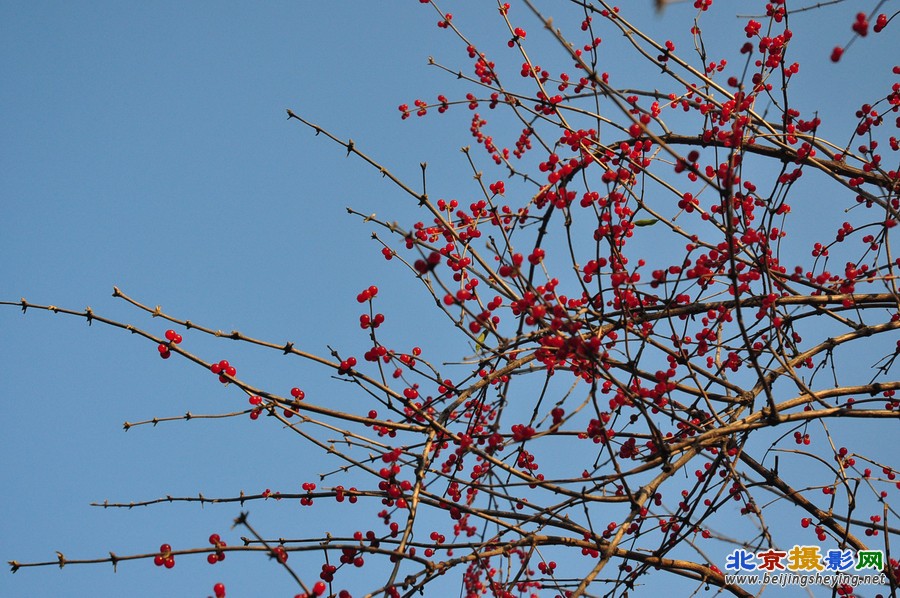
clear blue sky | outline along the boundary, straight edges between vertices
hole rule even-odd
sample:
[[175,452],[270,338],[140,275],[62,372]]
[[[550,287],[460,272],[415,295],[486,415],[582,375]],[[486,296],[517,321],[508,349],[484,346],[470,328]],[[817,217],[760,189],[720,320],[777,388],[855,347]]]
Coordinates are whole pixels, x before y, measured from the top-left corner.
[[[409,275],[382,260],[366,226],[346,214],[346,205],[408,224],[420,217],[408,199],[363,164],[284,116],[287,107],[354,141],[414,183],[419,181],[419,162],[428,161],[433,196],[472,198],[471,173],[457,148],[470,143],[467,110],[400,123],[397,104],[466,92],[453,78],[425,65],[430,54],[456,69],[468,65],[464,50],[436,26],[434,11],[415,2],[38,3],[0,2],[0,298],[92,309],[160,334],[167,327],[110,297],[113,286],[182,318],[279,342],[290,339],[313,351],[364,346],[354,295],[370,283],[381,286],[385,313],[399,316],[393,332],[398,344],[421,343],[423,329],[436,348],[454,336],[436,325],[426,294]],[[0,311],[0,450],[3,454],[0,547],[1,560],[53,560],[55,549],[74,559],[154,551],[163,541],[179,548],[202,546],[213,531],[238,544],[229,526],[239,507],[159,506],[128,511],[91,508],[91,501],[130,501],[173,495],[227,496],[264,490],[293,490],[323,470],[293,437],[269,423],[238,420],[180,422],[122,432],[121,422],[185,413],[215,413],[244,407],[237,390],[224,390],[201,371],[177,358],[161,361],[154,346],[124,332],[45,313],[22,314],[10,308]],[[0,573],[0,595],[18,598],[48,596],[206,596],[216,581],[226,582],[230,596],[292,596],[297,590],[289,578],[259,555],[234,555],[212,568],[201,557],[181,558],[173,571],[161,571],[147,561],[123,564],[115,576],[108,565]],[[296,384],[320,393],[346,390],[297,360],[185,334],[201,356],[230,358],[256,382],[282,393]],[[803,72],[807,84],[819,80],[807,101],[838,113],[842,85],[868,85],[865,55],[898,53],[897,36],[873,40],[830,70]],[[318,535],[329,522],[289,504],[250,505],[251,519],[267,537]],[[487,47],[504,45],[489,36],[499,24],[492,14],[446,2],[461,28]],[[804,16],[829,40],[849,38],[850,6]],[[649,0],[635,9],[654,32],[693,13],[688,3],[671,7],[664,19],[653,17]],[[519,7],[536,48],[556,49]],[[291,563],[313,580],[321,559],[293,556]],[[805,38],[799,52],[829,52],[814,38]],[[711,37],[736,41],[712,30]]]

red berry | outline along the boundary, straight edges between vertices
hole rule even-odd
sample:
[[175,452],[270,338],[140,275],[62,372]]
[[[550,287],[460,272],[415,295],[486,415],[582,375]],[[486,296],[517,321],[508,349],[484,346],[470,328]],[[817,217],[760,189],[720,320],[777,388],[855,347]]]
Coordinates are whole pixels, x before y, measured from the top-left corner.
[[169,557],[165,559],[164,564],[165,568],[170,569],[174,567],[175,565],[175,561],[173,556],[169,556]]
[[165,338],[170,341],[174,341],[176,337],[177,333],[174,330],[170,329],[165,332]]
[[226,594],[225,585],[222,583],[217,583],[213,586],[213,590],[216,598],[225,598]]
[[323,581],[319,581],[314,584],[312,592],[316,596],[320,596],[325,593],[326,589],[326,585]]
[[215,533],[210,535],[208,540],[210,544],[215,545],[219,544],[221,540],[220,535]]
[[207,556],[207,560],[210,565],[214,564],[218,561],[218,557],[215,553],[211,553]]
[[171,552],[171,546],[167,543],[163,543],[160,547],[159,551],[164,555]]
[[297,387],[293,387],[290,392],[291,396],[298,400],[303,400],[305,397],[305,392]]

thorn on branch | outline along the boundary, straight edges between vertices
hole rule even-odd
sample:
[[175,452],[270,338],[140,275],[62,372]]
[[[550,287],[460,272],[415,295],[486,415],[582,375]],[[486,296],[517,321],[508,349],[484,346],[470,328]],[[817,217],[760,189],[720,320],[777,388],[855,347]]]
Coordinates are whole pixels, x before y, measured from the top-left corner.
[[354,150],[354,141],[351,139],[349,139],[346,145],[347,151],[347,156],[349,156]]
[[57,551],[56,552],[58,558],[59,568],[61,569],[65,566],[66,562],[66,560],[64,556],[61,552]]
[[132,424],[126,421],[125,423],[124,421],[123,427],[126,432],[129,430],[132,425]]
[[115,297],[120,297],[121,295],[121,291],[117,288],[119,287],[114,286],[114,288],[112,296]]
[[85,309],[85,315],[88,325],[90,326],[92,325],[93,315],[92,309],[88,305]]
[[[236,527],[240,525],[246,525],[247,520],[248,512],[244,512],[242,511],[238,517],[234,521],[233,527]],[[246,538],[242,537],[242,539],[245,543],[245,546],[249,544],[249,542]]]
[[8,561],[8,565],[9,564],[11,569],[11,573],[16,573],[18,570],[20,566],[18,562],[14,560]]
[[288,354],[292,352],[294,346],[292,342],[288,341],[289,342],[286,342],[283,348],[283,354],[287,355]]
[[111,551],[109,553],[110,557],[110,561],[112,564],[115,573],[117,570],[117,565],[119,558],[116,554]]
[[27,312],[28,305],[26,300],[23,296],[20,300],[21,307],[23,314]]

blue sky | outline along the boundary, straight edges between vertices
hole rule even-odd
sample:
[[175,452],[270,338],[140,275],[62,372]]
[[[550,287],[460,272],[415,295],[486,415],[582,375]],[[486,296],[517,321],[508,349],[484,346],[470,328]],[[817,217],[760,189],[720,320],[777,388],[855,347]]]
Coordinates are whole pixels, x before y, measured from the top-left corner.
[[[392,331],[399,344],[430,342],[437,352],[455,336],[435,324],[429,297],[406,272],[383,261],[367,226],[345,213],[348,206],[406,224],[420,218],[412,202],[368,167],[284,116],[287,107],[355,142],[413,183],[419,182],[419,162],[429,162],[429,187],[437,197],[472,197],[471,175],[458,147],[471,143],[466,110],[401,123],[396,105],[464,90],[453,78],[425,65],[429,54],[455,68],[467,66],[464,50],[435,25],[436,15],[416,2],[120,3],[4,2],[0,4],[0,205],[0,298],[84,308],[160,333],[167,327],[110,296],[114,284],[138,300],[206,325],[280,342],[290,339],[316,352],[366,344],[357,326],[356,293],[372,283],[382,287],[385,313],[399,315]],[[237,533],[228,529],[238,507],[161,506],[127,511],[90,508],[91,501],[131,501],[170,495],[224,496],[296,487],[322,470],[294,439],[276,426],[237,420],[180,422],[122,432],[122,422],[185,413],[211,413],[243,408],[239,393],[221,387],[183,360],[160,361],[153,346],[124,332],[61,316],[0,309],[0,393],[3,403],[0,444],[4,458],[0,554],[3,560],[52,560],[57,549],[70,558],[150,552],[164,541],[178,548],[201,546],[212,531],[237,544]],[[201,557],[181,558],[173,571],[159,571],[149,562],[123,563],[115,576],[108,565],[0,573],[0,595],[17,597],[74,595],[205,596],[217,580],[227,582],[230,596],[294,595],[290,578],[258,556],[235,555],[212,568]],[[240,371],[279,393],[297,384],[323,393],[344,391],[305,363],[185,334],[200,355],[235,359]],[[803,100],[836,114],[843,110],[842,84],[869,85],[866,56],[857,45],[838,68],[812,60],[807,82],[820,81]],[[322,533],[328,518],[311,519],[296,506],[270,502],[250,508],[252,521],[268,536]],[[486,11],[447,4],[461,28],[487,47],[505,45],[490,34],[499,23]],[[829,40],[849,38],[850,7],[804,16]],[[648,1],[634,10],[654,32],[693,13],[687,4],[672,6],[665,18],[654,17]],[[897,53],[896,37],[870,40],[868,55]],[[813,37],[798,42],[798,59],[831,50]],[[556,50],[519,7],[536,48]],[[449,345],[448,354],[464,356],[466,345]],[[710,37],[733,41],[725,31],[712,30]],[[308,578],[317,570],[319,558],[310,561]]]

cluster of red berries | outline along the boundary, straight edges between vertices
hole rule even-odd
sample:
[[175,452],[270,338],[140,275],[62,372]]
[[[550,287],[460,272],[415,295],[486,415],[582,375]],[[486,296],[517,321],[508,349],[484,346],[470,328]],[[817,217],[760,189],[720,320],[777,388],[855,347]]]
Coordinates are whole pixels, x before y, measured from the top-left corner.
[[855,20],[852,26],[852,30],[856,33],[862,37],[864,37],[868,35],[869,22],[866,14],[862,12],[858,12],[856,16]]
[[797,430],[794,434],[794,439],[796,444],[810,445],[811,441],[810,435],[807,433],[802,433]]
[[367,329],[371,328],[373,329],[377,328],[384,322],[385,318],[384,314],[379,313],[372,317],[367,314],[362,314],[359,319],[361,329]]
[[[295,387],[291,389],[290,393],[294,400],[293,402],[295,406],[296,405],[305,398],[305,392],[299,388]],[[295,414],[291,409],[285,408],[283,413],[285,418],[290,418]]]
[[417,99],[413,102],[417,109],[415,114],[420,117],[426,115],[428,106],[427,102],[425,100]]
[[340,503],[344,502],[345,498],[352,504],[356,503],[358,499],[356,495],[357,490],[356,487],[351,487],[348,492],[342,485],[339,485],[334,488],[336,501]]
[[216,598],[225,598],[226,595],[225,586],[222,582],[216,583],[213,587],[213,591]]
[[288,559],[288,554],[286,550],[285,550],[283,546],[276,546],[272,551],[274,557],[281,563],[285,563]]
[[355,367],[357,363],[356,357],[349,357],[341,362],[338,369],[338,374],[345,374],[350,373],[353,367]]
[[170,329],[165,332],[165,337],[168,342],[159,344],[158,349],[161,358],[168,359],[171,355],[170,349],[172,344],[179,344],[183,341],[183,336]]
[[378,293],[378,286],[373,285],[365,289],[357,295],[357,300],[360,304],[370,300],[375,297]]
[[543,562],[543,561],[538,564],[538,568],[541,572],[545,574],[552,575],[557,566],[556,562],[552,561],[548,562]]
[[304,482],[301,486],[303,490],[309,495],[305,497],[301,497],[300,502],[301,506],[313,506],[313,500],[312,493],[316,488],[316,484],[309,482]]
[[209,564],[214,564],[223,561],[225,558],[225,553],[222,549],[228,545],[223,541],[222,541],[219,535],[214,533],[209,536],[209,543],[215,547],[215,552],[208,554],[207,560]]
[[174,556],[170,544],[165,543],[160,546],[159,553],[154,559],[154,564],[157,566],[164,566],[169,569],[173,568],[175,564]]
[[515,46],[516,42],[520,39],[524,39],[527,34],[525,30],[521,28],[515,28],[513,32],[515,36],[510,40],[509,40],[507,45],[511,48]]
[[262,404],[263,399],[259,396],[249,396],[248,402],[255,407],[250,413],[250,419],[253,420],[259,419],[258,418],[263,409]]
[[441,261],[441,255],[437,252],[431,252],[426,259],[419,259],[414,262],[414,269],[420,274],[424,274],[434,269]]
[[229,376],[233,378],[236,374],[236,369],[232,366],[231,366],[227,360],[221,360],[220,362],[212,364],[210,367],[211,373],[218,374],[220,383],[227,384],[229,381]]
[[321,566],[321,572],[319,576],[322,581],[330,583],[333,582],[334,574],[337,570],[336,566],[326,563]]

